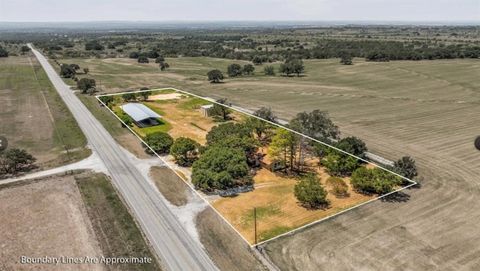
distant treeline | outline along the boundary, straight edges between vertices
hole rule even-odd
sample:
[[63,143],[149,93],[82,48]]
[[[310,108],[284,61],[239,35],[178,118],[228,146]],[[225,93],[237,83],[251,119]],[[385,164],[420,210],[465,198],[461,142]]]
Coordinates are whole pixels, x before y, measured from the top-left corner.
[[64,33],[0,33],[0,39],[7,43],[22,43],[32,41],[53,57],[128,57],[132,55],[160,55],[164,57],[174,57],[185,56],[194,57],[201,56],[245,60],[249,60],[257,64],[265,62],[283,61],[289,59],[322,59],[347,57],[360,57],[372,61],[474,58],[480,58],[480,33],[478,28],[466,26],[462,27],[447,26],[443,27],[366,27],[346,27],[291,29],[271,29],[263,28],[243,29],[191,30],[179,29],[163,30],[158,32],[146,31],[114,32],[100,31],[95,33],[70,30]]

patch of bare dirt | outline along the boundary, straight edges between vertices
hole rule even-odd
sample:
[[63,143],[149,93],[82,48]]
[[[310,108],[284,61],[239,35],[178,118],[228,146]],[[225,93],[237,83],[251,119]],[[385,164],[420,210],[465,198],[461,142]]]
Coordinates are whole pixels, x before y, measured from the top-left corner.
[[37,257],[51,256],[56,257],[64,256],[71,257],[83,257],[87,256],[100,257],[102,253],[97,241],[77,187],[72,176],[67,177],[56,177],[46,180],[0,190],[0,230],[1,234],[0,243],[0,270],[104,270],[104,266],[88,264],[61,264],[57,265],[43,264],[20,264],[20,256]]

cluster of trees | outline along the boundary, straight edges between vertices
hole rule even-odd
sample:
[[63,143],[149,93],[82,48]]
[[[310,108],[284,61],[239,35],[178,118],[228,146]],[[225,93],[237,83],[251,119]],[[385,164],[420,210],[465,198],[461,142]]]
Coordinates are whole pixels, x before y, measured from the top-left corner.
[[19,173],[28,171],[34,168],[34,164],[37,159],[23,149],[11,148],[0,152],[0,175],[15,175]]
[[302,60],[300,59],[287,59],[285,62],[280,65],[279,71],[283,74],[287,76],[290,76],[291,74],[295,74],[299,77],[305,70],[305,67]]
[[[64,77],[65,78],[71,78],[75,80],[78,72],[81,68],[79,65],[74,63],[70,64],[61,64],[57,61],[55,62],[59,65],[60,65],[60,76]],[[85,75],[89,73],[89,69],[87,68],[83,68],[83,74],[85,74]]]
[[85,50],[89,51],[93,50],[98,51],[104,50],[105,48],[102,44],[98,43],[100,42],[96,40],[90,40],[92,41],[87,41],[85,44]]
[[169,63],[165,62],[165,60],[164,56],[159,53],[158,51],[154,50],[149,50],[151,51],[143,52],[135,51],[130,53],[129,56],[130,58],[137,59],[138,63],[148,63],[151,61],[148,59],[155,59],[155,63],[158,63],[159,65],[160,70],[163,71],[169,68],[170,67]]
[[244,75],[252,75],[254,72],[255,68],[254,66],[250,64],[246,64],[242,67],[240,64],[234,63],[235,64],[230,64],[227,69],[227,73],[229,77],[236,77]]

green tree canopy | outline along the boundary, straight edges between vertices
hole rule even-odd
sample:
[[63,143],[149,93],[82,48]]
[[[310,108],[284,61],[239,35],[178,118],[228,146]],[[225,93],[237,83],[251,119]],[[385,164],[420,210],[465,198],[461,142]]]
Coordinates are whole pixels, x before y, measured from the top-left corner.
[[61,64],[60,69],[60,75],[65,78],[71,78],[75,77],[76,71],[71,65],[67,64]]
[[280,160],[289,165],[291,171],[295,170],[294,169],[294,162],[297,150],[298,136],[295,134],[283,128],[277,128],[274,133],[274,135],[268,149],[268,154],[275,159]]
[[294,194],[297,199],[304,207],[316,209],[326,206],[329,202],[326,197],[327,197],[327,191],[325,190],[317,176],[313,174],[310,174],[303,178],[295,185],[294,190]]
[[230,119],[230,113],[232,112],[229,108],[225,106],[223,106],[227,104],[227,99],[226,99],[222,98],[224,99],[219,99],[214,103],[213,107],[210,112],[211,115],[214,116],[219,116],[224,120],[222,121],[226,121]]
[[336,147],[344,151],[359,157],[363,158],[368,150],[365,143],[360,139],[352,136],[353,137],[349,137],[343,138],[336,143],[335,146]]
[[270,108],[264,107],[262,107],[260,108],[254,112],[254,115],[262,119],[275,123],[277,123],[277,117]]
[[[168,133],[162,132],[152,132],[154,133],[147,134],[145,138],[144,139],[148,146],[150,146],[156,153],[160,154],[164,154],[168,153],[173,143],[173,139]],[[147,152],[151,153],[151,149],[147,148]]]
[[208,79],[211,83],[220,83],[224,78],[224,77],[221,71],[217,69],[213,69],[215,70],[212,70],[207,73]]
[[240,123],[236,123],[228,122],[229,123],[224,123],[214,127],[209,131],[206,137],[208,145],[213,145],[223,140],[228,137],[232,137],[232,136],[241,138],[244,137],[251,137],[251,129],[245,125]]
[[139,62],[137,63],[149,63],[149,60],[147,56],[142,55],[140,56],[139,56],[137,61]]
[[315,110],[309,113],[305,112],[298,113],[295,118],[291,120],[289,124],[290,128],[313,138],[324,141],[330,138],[337,139],[340,133],[338,127],[333,123],[329,117],[327,112],[322,111],[318,110]]
[[241,65],[234,63],[232,64],[230,64],[227,68],[227,73],[229,77],[234,77],[241,76],[243,71]]
[[337,151],[333,151],[328,154],[321,160],[321,164],[326,168],[329,173],[334,176],[346,176],[351,174],[357,167],[358,169],[359,164],[357,159],[349,155],[344,154]]
[[249,174],[249,170],[244,152],[242,150],[220,146],[211,146],[213,147],[208,147],[198,160],[193,163],[192,170],[192,182],[196,188],[205,191],[213,191],[217,189],[225,189],[234,187],[240,185],[251,184],[252,180]]
[[417,168],[415,162],[415,160],[409,156],[405,156],[400,159],[394,163],[394,171],[399,174],[409,179],[411,179],[417,176]]
[[37,158],[34,157],[25,150],[16,148],[12,148],[4,151],[0,154],[0,167],[1,173],[5,174],[6,173],[15,174],[22,171],[26,170],[31,169],[33,165]]
[[255,67],[251,64],[247,64],[243,66],[243,73],[247,75],[252,75],[254,73]]
[[177,164],[181,166],[191,166],[198,158],[200,144],[195,141],[189,138],[183,137],[178,137],[174,142],[170,149],[170,153],[175,159]]
[[81,79],[77,81],[77,88],[81,90],[82,93],[92,93],[95,91],[96,83],[94,79],[90,78],[81,78]]
[[351,178],[351,182],[354,188],[359,192],[369,194],[373,193],[382,195],[392,191],[396,185],[401,184],[401,178],[382,169],[378,168],[368,169],[364,167],[360,167],[354,171]]
[[134,101],[136,100],[137,96],[135,93],[124,93],[123,95],[122,93],[122,98],[125,102]]

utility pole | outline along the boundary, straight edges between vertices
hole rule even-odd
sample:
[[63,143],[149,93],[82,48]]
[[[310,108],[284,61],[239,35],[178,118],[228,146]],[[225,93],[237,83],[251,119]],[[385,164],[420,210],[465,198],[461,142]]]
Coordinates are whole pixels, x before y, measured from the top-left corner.
[[256,248],[257,242],[257,221],[256,212],[256,208],[255,206],[253,210],[254,214],[254,244]]

